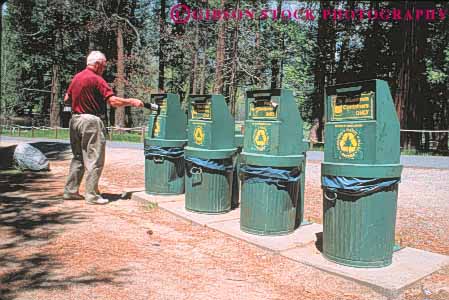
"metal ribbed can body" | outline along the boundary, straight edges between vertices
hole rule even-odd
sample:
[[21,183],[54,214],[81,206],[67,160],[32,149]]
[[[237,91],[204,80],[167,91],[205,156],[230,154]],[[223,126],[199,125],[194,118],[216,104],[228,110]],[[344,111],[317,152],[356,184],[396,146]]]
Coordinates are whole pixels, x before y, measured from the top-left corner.
[[251,234],[264,235],[281,235],[293,232],[296,227],[298,200],[300,182],[286,183],[281,187],[275,184],[271,184],[264,182],[249,182],[243,179],[241,183],[241,197],[240,206],[241,210],[240,219],[240,229]]
[[323,202],[323,253],[326,258],[337,263],[353,267],[376,268],[391,265],[394,246],[396,214],[397,206],[397,185],[394,190],[379,192],[358,198],[347,197],[340,195],[332,202],[324,197]]
[[[185,182],[186,186],[185,207],[187,210],[207,214],[218,214],[225,213],[231,210],[233,178],[234,170],[226,171],[220,171],[199,167],[192,164],[187,164],[186,169],[186,178]],[[192,172],[192,167],[202,171],[200,172]]]
[[147,194],[172,195],[183,194],[185,189],[184,185],[185,169],[183,157],[175,158],[162,158],[153,157],[145,159],[145,189]]

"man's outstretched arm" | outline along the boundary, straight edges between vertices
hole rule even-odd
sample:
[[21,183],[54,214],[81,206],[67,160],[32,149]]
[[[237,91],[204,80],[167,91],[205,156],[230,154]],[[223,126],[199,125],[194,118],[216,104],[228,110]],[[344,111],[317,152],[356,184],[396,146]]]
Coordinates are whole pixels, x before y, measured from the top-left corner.
[[115,108],[120,107],[132,106],[135,107],[142,107],[145,105],[144,104],[141,100],[133,98],[123,98],[113,95],[107,99],[107,101],[110,106]]

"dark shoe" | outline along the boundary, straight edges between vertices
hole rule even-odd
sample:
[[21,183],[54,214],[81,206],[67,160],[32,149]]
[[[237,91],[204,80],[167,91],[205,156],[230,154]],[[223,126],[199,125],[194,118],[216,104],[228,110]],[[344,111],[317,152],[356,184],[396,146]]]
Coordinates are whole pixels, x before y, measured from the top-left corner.
[[103,205],[109,203],[109,201],[110,200],[106,199],[100,197],[94,200],[87,200],[87,204],[98,205]]
[[66,192],[63,196],[63,199],[66,200],[84,200],[84,197],[78,193],[74,194],[66,194]]

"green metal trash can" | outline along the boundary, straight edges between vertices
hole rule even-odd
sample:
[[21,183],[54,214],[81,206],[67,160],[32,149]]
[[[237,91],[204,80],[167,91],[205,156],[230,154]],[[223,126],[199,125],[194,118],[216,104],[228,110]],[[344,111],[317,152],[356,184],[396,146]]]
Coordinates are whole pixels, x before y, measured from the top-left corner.
[[208,214],[219,214],[228,212],[231,208],[233,196],[234,158],[236,151],[234,140],[234,120],[227,107],[223,95],[190,95],[189,100],[188,145],[185,149],[186,171],[186,195],[185,206],[186,210]]
[[184,157],[184,152],[183,147],[167,147],[165,148],[153,146],[149,146],[149,142],[147,138],[145,141],[145,189],[148,194],[167,195],[175,195],[184,193],[184,178],[185,174]]
[[233,174],[234,170],[233,165],[232,158],[209,160],[204,160],[192,157],[186,158],[186,185],[188,188],[186,200],[186,209],[197,212],[211,214],[218,214],[225,213],[231,210],[232,206],[233,184]]
[[240,224],[241,230],[250,233],[260,235],[281,235],[291,233],[297,226],[297,211],[299,202],[300,176],[301,172],[299,168],[276,168],[276,171],[283,171],[287,174],[294,173],[293,180],[273,179],[267,177],[262,179],[260,175],[250,176],[263,173],[264,167],[250,166],[246,165],[241,167],[240,171],[242,184],[241,217]]
[[298,107],[291,91],[280,89],[272,90],[257,90],[247,92],[246,107],[246,115],[243,150],[240,157],[241,161],[240,174],[241,178],[240,225],[241,230],[252,234],[263,235],[281,235],[293,232],[303,221],[303,197],[305,169],[305,154],[307,147],[303,140],[303,124]]
[[326,89],[325,157],[322,166],[323,210],[323,254],[327,259],[340,264],[353,267],[376,268],[391,265],[394,245],[398,189],[402,168],[400,164],[400,136],[399,123],[387,83],[379,79],[331,86]]
[[187,118],[185,112],[181,109],[181,105],[178,94],[152,94],[151,98],[153,102],[159,105],[160,109],[151,113],[149,120],[147,137],[144,144],[145,158],[145,189],[147,194],[166,195],[172,195],[183,194],[185,189],[184,178],[185,174],[184,155],[184,147],[187,142],[186,126]]

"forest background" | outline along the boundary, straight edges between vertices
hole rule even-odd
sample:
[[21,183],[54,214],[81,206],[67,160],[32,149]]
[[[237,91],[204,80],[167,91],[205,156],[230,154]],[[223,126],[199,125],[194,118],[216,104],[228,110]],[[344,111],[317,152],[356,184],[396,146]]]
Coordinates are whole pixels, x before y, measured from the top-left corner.
[[[389,83],[402,130],[424,130],[421,132],[401,132],[401,144],[403,148],[448,150],[448,132],[429,132],[425,130],[449,130],[449,17],[433,20],[393,20],[385,21],[369,19],[336,22],[319,17],[314,20],[279,19],[206,20],[177,24],[170,18],[170,10],[176,3],[196,8],[245,9],[260,10],[265,8],[282,10],[309,9],[316,11],[340,9],[349,10],[368,10],[397,9],[414,13],[418,10],[449,10],[449,3],[436,1],[339,1],[233,0],[172,1],[168,0],[1,0],[1,16],[0,123],[13,121],[30,125],[68,126],[63,111],[63,96],[73,75],[85,67],[85,57],[92,49],[106,53],[109,63],[104,77],[113,87],[118,96],[133,97],[148,101],[151,93],[162,91],[180,94],[184,102],[190,94],[220,93],[224,95],[231,111],[239,121],[244,118],[244,91],[255,88],[283,88],[292,89],[312,141],[322,141],[323,130],[324,88],[328,85],[375,78],[385,80]],[[148,117],[142,109],[122,108],[109,110],[109,124],[119,127],[143,126]]]

